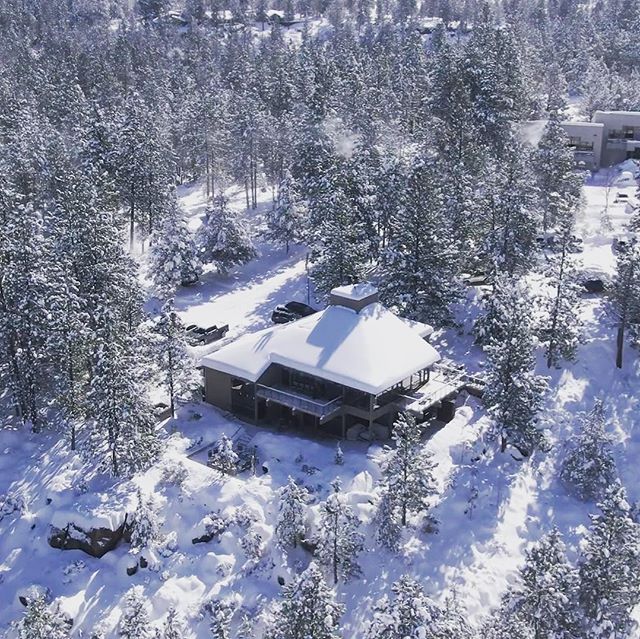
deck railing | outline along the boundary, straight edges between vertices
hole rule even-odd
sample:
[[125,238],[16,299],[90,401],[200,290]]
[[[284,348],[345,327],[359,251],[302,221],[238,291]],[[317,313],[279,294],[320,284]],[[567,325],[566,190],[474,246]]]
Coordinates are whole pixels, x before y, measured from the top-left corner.
[[324,419],[338,411],[342,404],[342,398],[338,397],[330,399],[318,398],[313,398],[294,391],[278,387],[258,385],[256,391],[257,396],[268,400],[272,400],[278,403],[289,407],[318,417]]

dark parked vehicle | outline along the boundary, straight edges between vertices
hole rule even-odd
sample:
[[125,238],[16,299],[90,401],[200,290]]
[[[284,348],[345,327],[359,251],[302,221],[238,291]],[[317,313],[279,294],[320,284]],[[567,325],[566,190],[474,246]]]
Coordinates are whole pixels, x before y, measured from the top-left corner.
[[590,294],[598,294],[603,293],[605,289],[605,285],[602,279],[593,278],[582,281],[582,285],[586,292]]
[[229,326],[225,325],[219,328],[215,325],[205,328],[193,324],[185,327],[187,341],[193,346],[197,345],[208,344],[223,338],[229,330]]
[[317,311],[308,305],[301,302],[291,301],[285,304],[277,306],[274,310],[271,318],[274,323],[281,324],[293,321],[316,313]]

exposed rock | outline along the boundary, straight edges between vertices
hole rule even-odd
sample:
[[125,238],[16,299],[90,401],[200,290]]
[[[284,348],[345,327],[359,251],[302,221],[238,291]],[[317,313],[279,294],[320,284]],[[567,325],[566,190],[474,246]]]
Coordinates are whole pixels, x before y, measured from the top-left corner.
[[52,527],[48,542],[50,546],[64,550],[81,550],[93,557],[99,558],[108,552],[116,548],[120,542],[124,540],[128,531],[127,520],[126,516],[120,527],[115,530],[103,527],[86,530],[73,523],[69,523],[64,529]]
[[135,563],[135,564],[126,568],[126,571],[128,576],[132,576],[136,574],[138,570],[138,563]]

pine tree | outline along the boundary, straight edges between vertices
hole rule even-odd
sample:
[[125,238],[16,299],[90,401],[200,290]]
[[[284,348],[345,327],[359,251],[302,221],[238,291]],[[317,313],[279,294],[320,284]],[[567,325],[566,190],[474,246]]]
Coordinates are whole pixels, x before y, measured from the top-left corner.
[[489,255],[491,270],[498,272],[504,272],[512,276],[525,273],[531,266],[534,258],[536,233],[538,224],[537,195],[535,180],[528,164],[528,152],[513,138],[511,155],[508,162],[496,163],[490,167],[490,176],[486,182],[483,206],[488,210],[489,229],[486,244],[486,249]]
[[332,573],[334,584],[338,583],[339,578],[347,581],[354,577],[359,576],[361,571],[357,561],[358,556],[363,549],[364,539],[363,535],[359,532],[360,522],[353,510],[345,501],[340,491],[341,487],[340,480],[336,478],[331,484],[333,492],[320,505],[320,521],[317,539],[316,555],[320,564],[328,568]]
[[327,585],[319,567],[313,561],[306,570],[283,587],[282,600],[275,605],[266,624],[264,639],[340,639],[339,621],[344,611],[344,606],[335,602],[334,594]]
[[149,467],[160,451],[150,404],[146,398],[133,350],[134,345],[131,339],[120,345],[114,338],[111,327],[115,324],[111,313],[103,317],[105,328],[99,332],[96,350],[93,359],[93,374],[88,398],[91,409],[90,433],[84,449],[87,456],[100,460],[116,476],[128,476]]
[[456,278],[456,246],[452,239],[452,231],[445,207],[443,193],[434,162],[417,158],[409,171],[403,200],[390,222],[390,236],[382,257],[383,278],[381,285],[381,296],[388,305],[395,306],[402,315],[420,321],[435,322],[438,326],[452,321],[450,306],[458,299],[459,290]]
[[578,586],[578,573],[567,561],[559,530],[553,529],[550,533],[541,539],[539,543],[526,553],[525,565],[520,571],[519,583],[509,589],[503,600],[502,608],[495,617],[494,632],[518,628],[515,636],[561,639],[572,639],[578,635],[580,618],[577,602]]
[[431,453],[425,449],[421,441],[421,432],[413,417],[407,413],[401,413],[395,423],[392,436],[396,448],[387,448],[381,467],[385,490],[388,491],[389,507],[395,510],[402,526],[407,526],[407,515],[428,509],[428,499],[436,493],[434,470],[436,466]]
[[628,329],[640,325],[640,242],[633,241],[629,247],[619,253],[617,261],[617,270],[612,293],[612,309],[618,324],[616,358],[616,366],[622,369],[625,334]]
[[567,455],[563,463],[561,471],[561,478],[582,500],[594,500],[603,498],[608,488],[616,482],[618,476],[615,462],[611,448],[612,442],[611,438],[605,431],[606,420],[603,401],[598,400],[590,413],[581,419],[581,429],[575,440],[574,445]]
[[187,625],[181,615],[177,612],[175,608],[170,608],[168,612],[167,617],[164,622],[162,630],[159,636],[159,639],[187,639],[190,635]]
[[534,154],[534,164],[541,202],[543,227],[545,231],[556,223],[560,214],[559,207],[566,206],[569,199],[572,203],[579,198],[581,186],[581,178],[574,170],[574,159],[573,152],[568,145],[568,138],[560,123],[557,112],[552,112]]
[[162,312],[155,326],[155,332],[154,349],[159,363],[162,381],[169,396],[172,416],[175,417],[175,397],[185,391],[192,385],[194,376],[194,364],[188,352],[188,348],[185,336],[184,326],[173,306],[173,300],[168,300],[163,307]]
[[38,596],[28,602],[23,618],[16,625],[16,635],[18,639],[68,639],[71,635],[72,621],[60,611],[59,606],[49,604],[43,596]]
[[631,612],[640,601],[640,524],[633,521],[624,489],[614,483],[600,505],[601,514],[590,515],[591,526],[584,540],[579,563],[580,583],[580,600],[585,616],[585,636],[591,639],[632,636],[637,627],[631,616]]
[[559,219],[559,227],[555,252],[551,257],[548,271],[550,276],[549,284],[554,287],[554,294],[547,300],[548,318],[542,337],[546,351],[548,367],[557,366],[562,359],[569,361],[574,360],[580,342],[582,327],[579,311],[579,286],[577,282],[577,270],[571,253],[574,244],[573,227],[573,214],[571,201],[565,201],[556,214]]
[[168,295],[180,285],[197,280],[201,271],[201,265],[198,258],[194,237],[189,229],[182,210],[173,197],[169,203],[167,210],[159,227],[152,237],[149,256],[149,271],[156,286],[162,295]]
[[326,294],[335,287],[362,281],[370,254],[367,235],[365,226],[360,218],[354,201],[349,194],[348,172],[344,161],[340,160],[324,177],[324,187],[308,199],[309,221],[312,235],[313,247],[311,254],[312,261],[311,276],[319,292]]
[[376,528],[376,540],[384,547],[393,552],[397,552],[400,546],[402,527],[398,521],[397,512],[393,497],[388,488],[384,488],[379,500],[374,521]]
[[489,341],[486,348],[489,366],[484,401],[492,416],[501,439],[501,451],[505,450],[508,444],[514,445],[525,457],[544,442],[543,434],[536,426],[536,416],[541,407],[543,396],[547,387],[545,379],[535,374],[535,340],[532,329],[532,313],[531,302],[526,289],[523,285],[508,278],[499,278],[494,284],[494,321],[488,331]]
[[230,627],[232,619],[236,609],[236,605],[233,600],[214,599],[206,605],[209,617],[210,625],[210,629],[213,639],[230,639]]
[[295,190],[295,186],[290,172],[287,169],[278,187],[278,196],[273,208],[267,215],[268,233],[268,240],[284,244],[287,255],[289,252],[290,244],[299,242],[304,238],[306,222],[304,218],[304,209]]
[[472,632],[454,600],[448,598],[444,607],[440,607],[425,594],[421,585],[412,577],[405,575],[392,585],[392,598],[385,596],[375,604],[371,620],[368,624],[365,639],[406,639],[410,637],[429,639],[471,639]]
[[234,266],[244,264],[254,258],[257,254],[244,224],[237,213],[229,208],[228,202],[224,196],[217,196],[212,205],[207,211],[205,219],[199,233],[199,239],[203,261],[214,265],[218,272],[225,273]]
[[132,548],[139,551],[150,547],[160,539],[160,521],[151,496],[145,499],[143,497],[140,489],[138,489],[137,498],[137,505],[132,519],[130,531]]
[[287,485],[281,488],[279,492],[279,510],[275,530],[275,534],[279,545],[283,548],[293,547],[295,548],[298,542],[305,538],[306,530],[306,513],[307,491],[303,486],[298,486],[290,475]]
[[148,609],[148,602],[144,594],[141,586],[134,586],[126,593],[123,603],[123,608],[118,629],[118,636],[128,639],[152,639],[152,634]]
[[209,466],[225,474],[235,474],[239,458],[237,454],[233,449],[233,441],[223,434],[212,453],[209,460]]

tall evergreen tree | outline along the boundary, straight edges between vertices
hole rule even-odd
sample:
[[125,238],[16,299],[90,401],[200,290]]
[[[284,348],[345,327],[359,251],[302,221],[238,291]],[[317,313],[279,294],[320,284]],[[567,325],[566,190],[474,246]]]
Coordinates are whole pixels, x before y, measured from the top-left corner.
[[217,196],[214,200],[213,205],[207,209],[206,216],[199,233],[202,258],[204,262],[213,264],[219,273],[225,273],[234,266],[244,264],[254,258],[257,254],[245,225],[237,212],[230,209],[227,199],[223,196]]
[[591,639],[632,636],[637,626],[631,615],[632,610],[640,603],[640,524],[633,521],[625,490],[615,483],[599,506],[602,513],[591,515],[591,526],[583,545],[579,564],[580,580],[580,601],[585,614],[585,636]]
[[297,543],[305,537],[306,529],[306,508],[307,492],[305,488],[296,484],[292,477],[288,477],[287,485],[280,489],[279,494],[279,509],[275,531],[278,543],[283,548],[296,547]]
[[392,435],[395,447],[387,449],[381,465],[385,490],[388,494],[388,498],[402,526],[406,526],[408,514],[428,509],[428,498],[436,493],[435,480],[433,473],[435,466],[431,453],[425,450],[421,441],[421,432],[412,415],[401,413],[395,423]]
[[149,270],[155,285],[163,295],[169,294],[179,285],[192,282],[198,278],[201,270],[194,238],[189,229],[182,210],[175,199],[171,199],[164,217],[157,230],[152,237],[149,259]]
[[502,452],[510,444],[516,447],[523,455],[528,455],[544,441],[543,433],[536,427],[536,416],[541,407],[543,396],[547,386],[546,381],[534,372],[536,343],[532,328],[532,312],[531,301],[523,284],[503,277],[496,280],[493,293],[495,297],[493,325],[489,331],[489,341],[486,347],[489,364],[487,384],[484,395],[484,402],[493,418],[500,437]]
[[603,498],[608,488],[614,484],[618,478],[616,466],[611,447],[612,443],[611,438],[605,431],[606,423],[604,405],[602,401],[598,400],[589,414],[582,418],[580,431],[574,439],[573,446],[564,460],[561,470],[561,479],[583,500],[593,500]]
[[340,578],[346,581],[361,574],[360,568],[357,562],[358,556],[363,549],[364,539],[363,535],[359,532],[360,522],[353,510],[345,501],[340,491],[341,485],[340,481],[336,478],[331,485],[333,491],[320,506],[320,521],[317,539],[316,555],[319,562],[331,571],[334,583],[337,584]]
[[612,309],[617,321],[618,327],[617,331],[616,366],[622,369],[625,338],[626,331],[640,324],[640,242],[634,240],[629,247],[618,254],[616,273],[612,293]]

